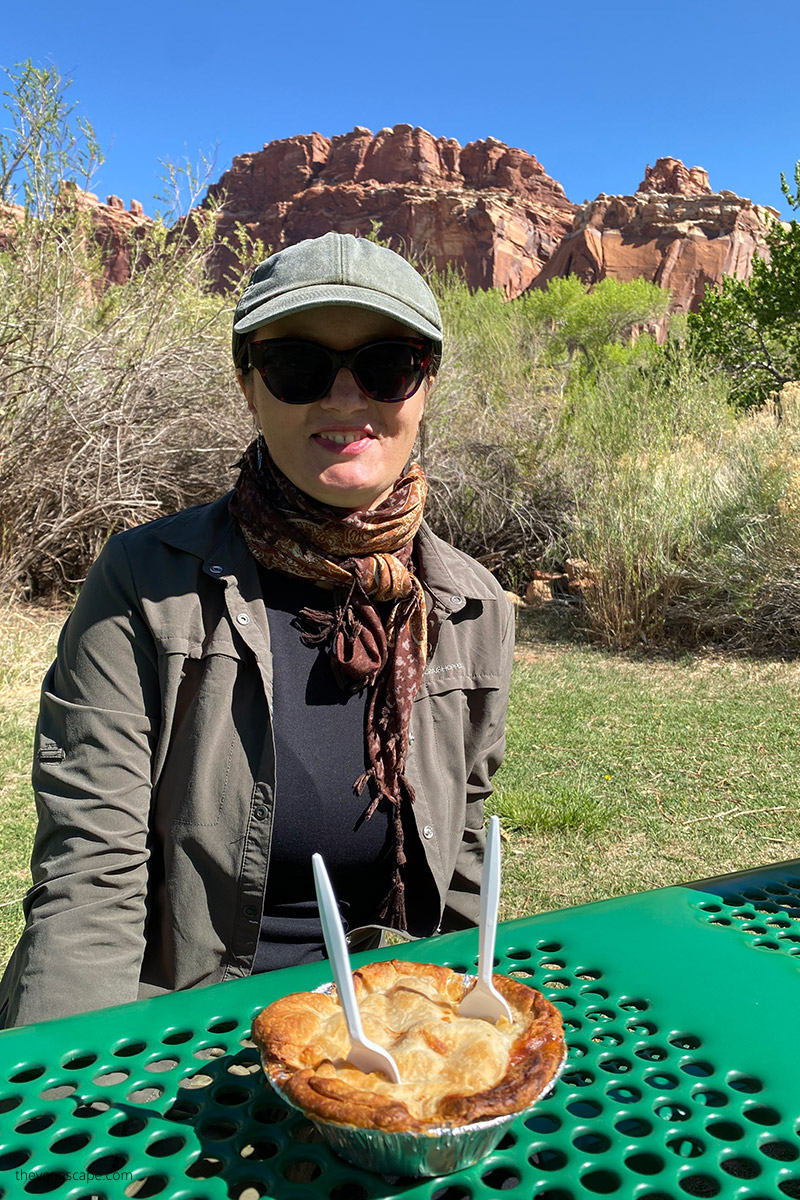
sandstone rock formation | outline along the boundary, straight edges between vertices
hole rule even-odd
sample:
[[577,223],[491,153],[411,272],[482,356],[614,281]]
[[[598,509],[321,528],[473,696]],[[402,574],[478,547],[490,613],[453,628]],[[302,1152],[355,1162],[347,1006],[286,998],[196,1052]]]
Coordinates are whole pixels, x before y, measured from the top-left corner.
[[[235,157],[231,167],[209,191],[209,198],[222,202],[218,220],[221,233],[230,233],[237,221],[273,249],[332,230],[366,235],[379,226],[381,238],[443,269],[449,263],[460,264],[471,287],[499,287],[510,297],[518,296],[535,279],[571,225],[575,207],[532,155],[491,138],[461,147],[455,139],[435,138],[422,128],[400,124],[373,134],[363,126],[330,140],[316,133],[271,142],[258,152]],[[232,265],[222,261],[220,271]]]
[[533,284],[541,288],[552,278],[574,273],[590,285],[608,277],[625,281],[643,277],[672,291],[672,311],[696,310],[708,285],[719,285],[723,274],[748,279],[754,254],[765,251],[765,235],[770,221],[779,216],[775,209],[755,205],[729,191],[711,192],[706,172],[697,166],[688,170],[679,160],[664,158],[648,169],[636,195],[612,196],[602,194],[578,211],[571,229]]

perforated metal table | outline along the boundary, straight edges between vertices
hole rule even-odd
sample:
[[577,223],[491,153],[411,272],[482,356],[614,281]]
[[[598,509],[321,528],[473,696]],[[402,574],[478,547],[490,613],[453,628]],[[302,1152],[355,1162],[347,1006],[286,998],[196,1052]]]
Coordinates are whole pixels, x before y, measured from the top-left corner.
[[[498,970],[529,980],[562,1008],[569,1047],[569,1066],[550,1097],[516,1122],[495,1152],[472,1169],[436,1180],[387,1180],[346,1165],[320,1143],[312,1126],[283,1107],[265,1085],[248,1035],[252,1015],[278,995],[314,987],[328,975],[325,962],[0,1034],[0,1197],[52,1196],[53,1200],[161,1196],[170,1200],[373,1200],[400,1195],[429,1200],[472,1200],[507,1191],[523,1200],[587,1200],[604,1195],[626,1200],[684,1200],[688,1197],[752,1200],[800,1199],[800,860],[743,874],[645,893],[503,924],[498,933]],[[478,949],[473,930],[383,951],[380,957],[404,957],[472,969]]]

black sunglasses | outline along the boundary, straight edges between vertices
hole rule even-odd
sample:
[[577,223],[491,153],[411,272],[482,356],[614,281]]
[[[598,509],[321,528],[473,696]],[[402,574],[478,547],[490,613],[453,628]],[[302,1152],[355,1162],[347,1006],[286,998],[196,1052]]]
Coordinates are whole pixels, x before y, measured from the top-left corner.
[[337,351],[319,343],[301,339],[284,338],[254,341],[247,344],[247,367],[257,369],[270,392],[284,403],[295,405],[309,404],[328,396],[340,368],[345,367],[351,371],[360,390],[370,399],[393,403],[408,399],[418,390],[431,363],[432,345],[427,339],[399,338],[375,341],[347,351]]

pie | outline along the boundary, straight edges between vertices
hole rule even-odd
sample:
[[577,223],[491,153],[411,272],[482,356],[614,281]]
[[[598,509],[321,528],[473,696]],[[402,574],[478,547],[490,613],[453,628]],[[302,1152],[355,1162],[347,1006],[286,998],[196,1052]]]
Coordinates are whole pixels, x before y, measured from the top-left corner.
[[566,1052],[560,1012],[536,990],[507,976],[493,975],[494,984],[512,1009],[513,1021],[492,1022],[458,1016],[458,1006],[469,987],[464,976],[442,966],[393,960],[369,964],[354,972],[353,978],[365,1035],[392,1053],[402,1082],[394,1085],[382,1072],[366,1074],[347,1062],[350,1040],[335,990],[288,995],[262,1010],[253,1023],[253,1038],[261,1052],[264,1069],[273,1084],[312,1119],[345,1126],[422,1133],[445,1127],[457,1127],[520,1111],[536,1100],[556,1077]]

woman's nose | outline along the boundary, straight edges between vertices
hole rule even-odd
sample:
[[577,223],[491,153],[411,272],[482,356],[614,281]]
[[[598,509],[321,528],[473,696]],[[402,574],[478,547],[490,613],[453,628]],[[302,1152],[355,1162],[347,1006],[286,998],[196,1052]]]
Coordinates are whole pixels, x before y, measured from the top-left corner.
[[323,406],[335,408],[339,410],[348,411],[366,408],[369,402],[358,386],[352,372],[347,367],[340,367],[330,391],[321,401]]

